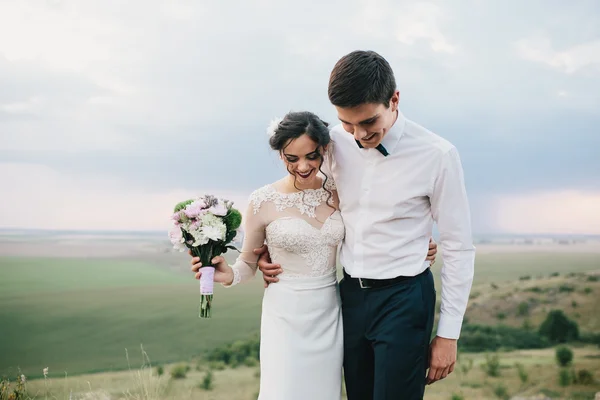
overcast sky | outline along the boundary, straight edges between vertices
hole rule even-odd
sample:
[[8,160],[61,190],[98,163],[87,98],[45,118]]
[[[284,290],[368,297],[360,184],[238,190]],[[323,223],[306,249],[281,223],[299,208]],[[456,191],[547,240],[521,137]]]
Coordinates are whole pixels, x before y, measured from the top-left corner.
[[476,232],[600,233],[600,3],[596,1],[434,1],[362,0],[285,2],[273,0],[169,1],[148,0],[110,1],[36,1],[0,0],[0,227],[91,229],[165,229],[173,204],[191,195],[209,192],[231,197],[242,209],[251,190],[282,177],[285,171],[268,147],[265,129],[271,119],[292,110],[311,110],[334,124],[337,117],[327,98],[327,81],[332,67],[341,56],[355,49],[373,49],[386,57],[395,69],[403,114],[456,144],[462,157]]

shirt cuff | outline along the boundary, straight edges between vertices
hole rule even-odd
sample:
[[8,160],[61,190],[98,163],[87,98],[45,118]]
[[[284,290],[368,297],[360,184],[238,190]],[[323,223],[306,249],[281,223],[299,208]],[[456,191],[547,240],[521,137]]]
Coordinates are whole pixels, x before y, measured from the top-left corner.
[[441,314],[439,320],[437,330],[437,335],[443,338],[452,339],[458,339],[460,335],[463,319],[462,317],[457,318]]

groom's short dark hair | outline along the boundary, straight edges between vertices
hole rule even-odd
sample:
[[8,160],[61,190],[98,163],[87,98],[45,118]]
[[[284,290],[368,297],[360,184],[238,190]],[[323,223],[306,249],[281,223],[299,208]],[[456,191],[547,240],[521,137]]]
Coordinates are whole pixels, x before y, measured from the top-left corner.
[[353,107],[367,103],[380,103],[389,106],[389,101],[397,88],[392,68],[384,58],[374,51],[353,51],[340,59],[333,68],[330,77],[328,91],[330,102],[335,106],[346,108]]

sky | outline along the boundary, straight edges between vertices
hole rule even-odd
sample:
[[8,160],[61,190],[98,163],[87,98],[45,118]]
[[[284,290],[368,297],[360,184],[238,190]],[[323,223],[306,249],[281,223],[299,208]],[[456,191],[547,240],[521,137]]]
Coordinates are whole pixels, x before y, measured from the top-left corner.
[[389,61],[395,71],[403,115],[451,141],[460,150],[472,212],[475,233],[545,233],[600,234],[600,89],[600,4],[595,0],[546,0],[489,2],[481,0],[433,1],[365,0],[283,2],[274,0],[171,1],[145,0],[35,1],[1,0],[0,9],[0,228],[147,230],[168,229],[170,212],[176,202],[205,192],[227,197],[244,209],[250,192],[285,175],[285,169],[268,147],[266,129],[271,120],[293,110],[311,110],[335,125],[337,113],[326,97],[329,74],[337,59],[356,49],[377,51]]

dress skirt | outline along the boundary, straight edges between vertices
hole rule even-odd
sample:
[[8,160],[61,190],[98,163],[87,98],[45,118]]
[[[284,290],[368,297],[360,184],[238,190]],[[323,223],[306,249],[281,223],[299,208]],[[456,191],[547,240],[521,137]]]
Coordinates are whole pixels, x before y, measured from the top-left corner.
[[278,283],[271,283],[265,291],[262,308],[260,356],[261,375],[259,400],[337,400],[341,399],[343,354],[343,332],[339,290],[335,273],[321,277],[289,278],[281,275]]

